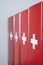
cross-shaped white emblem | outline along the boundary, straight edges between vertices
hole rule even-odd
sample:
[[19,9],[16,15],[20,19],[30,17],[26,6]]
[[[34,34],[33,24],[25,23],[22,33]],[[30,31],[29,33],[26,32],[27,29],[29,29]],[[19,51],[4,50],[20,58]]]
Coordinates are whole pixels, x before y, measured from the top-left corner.
[[10,32],[10,40],[12,40],[13,36],[12,32]]
[[26,39],[25,34],[24,32],[22,37],[23,45],[25,45],[25,44],[27,37]]
[[30,43],[32,44],[32,48],[35,49],[35,45],[38,45],[38,40],[35,39],[35,34],[31,35],[33,36],[33,39],[30,39]]
[[15,36],[15,40],[17,44],[18,38],[17,32],[16,31]]

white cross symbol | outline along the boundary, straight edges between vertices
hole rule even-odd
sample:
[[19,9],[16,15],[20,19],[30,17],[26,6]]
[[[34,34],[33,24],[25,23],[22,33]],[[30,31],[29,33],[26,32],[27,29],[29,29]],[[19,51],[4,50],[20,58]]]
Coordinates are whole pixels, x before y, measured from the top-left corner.
[[25,45],[26,39],[25,34],[24,32],[22,37],[23,45]]
[[13,36],[12,32],[10,32],[10,40],[12,40]]
[[17,32],[16,31],[15,36],[15,40],[17,44],[18,38]]
[[35,39],[35,34],[33,34],[33,39],[30,39],[30,43],[32,43],[32,48],[35,49],[35,45],[38,45],[38,40]]

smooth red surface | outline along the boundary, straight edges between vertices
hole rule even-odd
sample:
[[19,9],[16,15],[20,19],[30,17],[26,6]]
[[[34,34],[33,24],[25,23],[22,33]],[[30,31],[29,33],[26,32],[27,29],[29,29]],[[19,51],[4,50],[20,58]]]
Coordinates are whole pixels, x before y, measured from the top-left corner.
[[[13,37],[11,41],[10,38],[11,37],[8,37],[8,42],[10,43],[8,43],[9,57],[8,62],[9,60],[9,65],[43,65],[43,2],[37,4],[33,6],[32,6],[28,9],[15,15],[15,16],[9,18],[8,21],[8,32],[10,36],[10,32],[14,33],[13,34]],[[35,34],[37,36],[34,38],[38,40],[38,45],[35,45],[35,49],[32,48],[32,44],[30,42],[31,37],[32,39],[32,34]],[[26,39],[25,45],[23,45],[23,43],[22,39],[23,33],[25,33]],[[17,43],[15,40],[15,35],[17,31],[18,39]]]
[[[43,50],[43,24],[42,26],[42,52]],[[43,2],[42,4],[42,25],[43,23]],[[43,63],[43,51],[42,53],[42,65]]]

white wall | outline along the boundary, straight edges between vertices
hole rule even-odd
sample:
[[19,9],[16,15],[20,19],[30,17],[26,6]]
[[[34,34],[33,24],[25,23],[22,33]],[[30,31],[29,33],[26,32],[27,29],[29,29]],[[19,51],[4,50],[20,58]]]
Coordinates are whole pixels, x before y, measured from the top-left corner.
[[7,30],[8,26],[7,28],[8,24],[7,25],[8,22],[7,21],[8,17],[13,15],[20,11],[21,11],[28,8],[32,5],[36,3],[42,1],[40,0],[0,0],[0,65],[7,65],[8,63],[8,47],[7,34],[8,36],[7,32],[8,34]]

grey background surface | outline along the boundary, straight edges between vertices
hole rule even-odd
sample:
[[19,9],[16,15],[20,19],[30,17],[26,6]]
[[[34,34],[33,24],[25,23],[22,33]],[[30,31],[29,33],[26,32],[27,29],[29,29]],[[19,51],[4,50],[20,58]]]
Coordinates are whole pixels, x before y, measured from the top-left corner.
[[8,39],[7,41],[8,37],[8,30],[7,32],[8,28],[8,22],[7,21],[9,16],[11,16],[15,14],[28,8],[34,4],[35,4],[41,1],[42,0],[0,0],[0,65],[8,65]]

